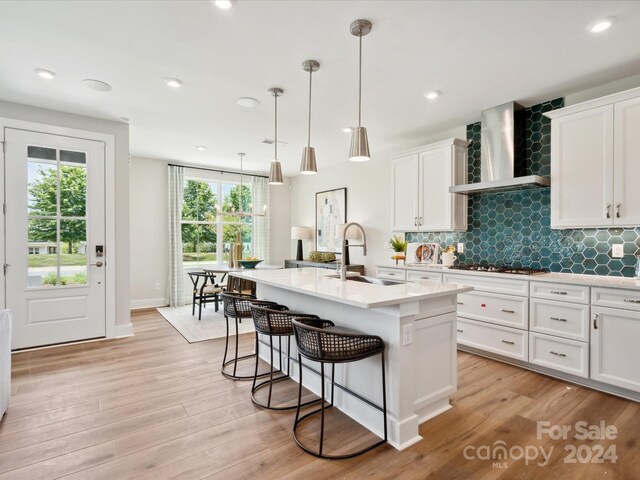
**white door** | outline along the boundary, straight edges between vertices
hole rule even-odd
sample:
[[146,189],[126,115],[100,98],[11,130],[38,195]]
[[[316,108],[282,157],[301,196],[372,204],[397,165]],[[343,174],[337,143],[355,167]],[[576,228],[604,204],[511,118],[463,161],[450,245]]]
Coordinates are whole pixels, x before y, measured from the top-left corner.
[[420,172],[420,199],[419,224],[422,230],[433,231],[451,230],[452,207],[451,198],[453,194],[449,193],[449,187],[453,185],[452,176],[452,147],[450,146],[429,150],[420,154],[419,168]]
[[640,392],[640,351],[638,344],[640,337],[640,312],[593,306],[591,312],[593,316],[591,327],[591,378],[609,384]]
[[614,187],[615,207],[614,224],[620,226],[627,226],[634,227],[640,224],[640,190],[637,185],[640,178],[640,125],[640,97],[622,102],[616,103],[614,107],[615,113],[615,144],[614,167]]
[[392,188],[393,209],[392,230],[397,231],[413,231],[418,230],[418,154],[411,154],[406,156],[395,158],[392,162],[392,179],[393,183]]
[[105,194],[105,143],[101,142],[7,128],[5,132],[6,226],[6,302],[13,315],[13,349],[46,345],[105,336]]
[[601,227],[613,225],[614,210],[613,199],[613,104],[552,119],[551,200],[551,227],[556,228],[581,227]]

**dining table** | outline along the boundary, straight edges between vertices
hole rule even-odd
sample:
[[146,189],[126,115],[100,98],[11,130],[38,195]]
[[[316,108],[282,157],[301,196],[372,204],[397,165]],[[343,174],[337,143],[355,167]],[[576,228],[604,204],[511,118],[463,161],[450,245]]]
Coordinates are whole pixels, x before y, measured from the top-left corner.
[[282,269],[284,266],[276,265],[268,265],[270,264],[260,265],[257,266],[253,269],[246,269],[242,267],[232,267],[227,264],[225,265],[216,265],[203,267],[204,272],[211,275],[222,274],[221,280],[217,283],[221,284],[225,281],[227,274],[240,272],[246,270],[275,270]]

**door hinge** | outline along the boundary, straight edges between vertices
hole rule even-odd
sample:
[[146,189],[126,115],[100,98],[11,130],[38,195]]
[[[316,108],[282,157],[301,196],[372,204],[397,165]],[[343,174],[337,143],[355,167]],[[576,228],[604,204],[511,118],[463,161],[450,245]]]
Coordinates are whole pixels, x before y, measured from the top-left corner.
[[7,211],[7,207],[6,203],[3,203],[3,214],[5,214],[6,216]]
[[1,141],[2,145],[3,154],[4,153],[6,153],[6,141]]
[[10,265],[5,263],[3,266],[3,272],[5,276],[6,276],[8,268]]

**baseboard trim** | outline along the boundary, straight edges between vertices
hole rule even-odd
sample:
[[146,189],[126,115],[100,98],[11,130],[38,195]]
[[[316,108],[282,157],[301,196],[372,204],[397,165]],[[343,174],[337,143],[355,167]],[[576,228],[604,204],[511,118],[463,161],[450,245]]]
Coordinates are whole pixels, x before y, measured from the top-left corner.
[[132,326],[129,322],[129,324],[123,325],[116,325],[115,328],[115,338],[120,338],[124,337],[133,336]]
[[152,308],[161,307],[167,306],[168,304],[167,300],[163,297],[159,298],[155,298],[136,300],[130,300],[130,309],[133,310]]

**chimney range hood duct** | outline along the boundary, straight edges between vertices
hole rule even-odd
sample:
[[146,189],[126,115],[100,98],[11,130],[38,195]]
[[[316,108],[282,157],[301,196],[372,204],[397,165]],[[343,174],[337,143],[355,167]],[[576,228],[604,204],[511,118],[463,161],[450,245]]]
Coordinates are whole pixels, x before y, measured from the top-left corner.
[[514,102],[510,102],[481,112],[481,182],[450,187],[449,192],[470,195],[480,193],[491,193],[542,187],[547,187],[551,184],[549,178],[536,175],[523,176],[526,169],[525,156],[526,131],[524,123],[524,109]]

